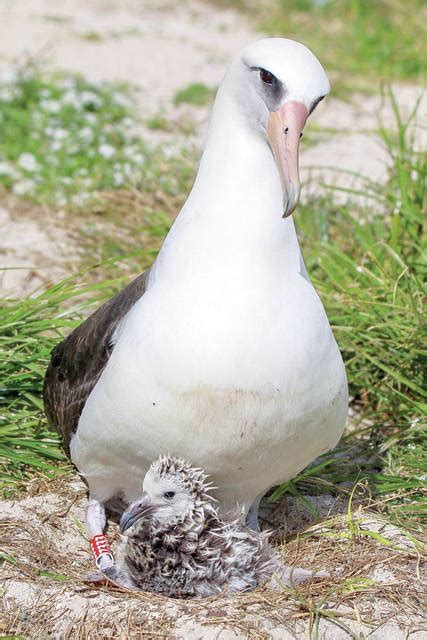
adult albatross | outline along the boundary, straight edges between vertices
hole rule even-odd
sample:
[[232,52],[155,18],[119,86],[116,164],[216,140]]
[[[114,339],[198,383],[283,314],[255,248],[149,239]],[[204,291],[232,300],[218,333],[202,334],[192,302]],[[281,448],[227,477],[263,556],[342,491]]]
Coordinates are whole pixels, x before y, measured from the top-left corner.
[[143,479],[153,460],[166,453],[187,459],[204,469],[212,478],[224,511],[240,505],[255,528],[260,497],[271,487],[293,477],[316,457],[336,445],[345,425],[348,399],[344,365],[322,305],[310,281],[303,262],[291,214],[299,199],[298,157],[299,141],[307,117],[329,90],[329,81],[318,59],[304,46],[289,39],[267,38],[246,47],[231,64],[219,88],[211,116],[207,140],[194,186],[166,239],[153,266],[91,316],[54,349],[45,382],[44,397],[47,417],[62,435],[73,461],[89,486],[87,524],[98,565],[102,568],[113,562],[104,534],[106,502],[118,496],[130,503],[140,494]]

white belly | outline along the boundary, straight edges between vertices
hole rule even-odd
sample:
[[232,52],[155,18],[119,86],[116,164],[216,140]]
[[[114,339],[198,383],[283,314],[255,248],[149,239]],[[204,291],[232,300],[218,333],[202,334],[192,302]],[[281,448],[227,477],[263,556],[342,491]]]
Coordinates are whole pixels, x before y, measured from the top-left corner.
[[166,453],[183,457],[206,470],[218,487],[218,495],[226,507],[233,507],[237,501],[247,508],[256,496],[274,485],[294,476],[316,457],[336,444],[344,427],[347,411],[347,385],[343,363],[322,307],[311,285],[299,275],[294,282],[287,282],[286,297],[261,298],[258,291],[222,306],[209,296],[194,303],[194,296],[183,291],[165,294],[158,286],[147,292],[126,319],[107,367],[87,402],[71,445],[72,459],[86,478],[95,497],[104,500],[121,491],[129,501],[140,494],[144,475],[153,460]]

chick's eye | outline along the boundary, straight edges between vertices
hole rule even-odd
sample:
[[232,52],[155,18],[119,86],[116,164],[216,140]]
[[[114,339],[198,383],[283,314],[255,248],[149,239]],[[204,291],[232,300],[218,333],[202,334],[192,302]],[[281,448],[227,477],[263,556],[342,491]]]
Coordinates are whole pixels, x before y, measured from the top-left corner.
[[163,494],[165,499],[171,499],[175,496],[175,492],[171,491],[168,491]]
[[262,82],[268,85],[273,85],[273,84],[275,80],[275,76],[271,73],[268,71],[264,69],[260,69],[260,78]]

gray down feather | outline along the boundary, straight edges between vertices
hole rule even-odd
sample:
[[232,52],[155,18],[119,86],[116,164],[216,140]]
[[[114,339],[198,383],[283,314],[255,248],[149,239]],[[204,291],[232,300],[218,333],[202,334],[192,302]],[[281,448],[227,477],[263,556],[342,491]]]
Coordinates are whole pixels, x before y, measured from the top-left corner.
[[208,492],[210,487],[202,470],[194,468],[184,461],[169,457],[162,457],[152,466],[160,477],[169,474],[179,478],[179,483],[191,493],[191,507],[183,517],[172,522],[159,522],[154,512],[138,520],[130,529],[118,551],[116,564],[104,571],[111,580],[128,588],[153,592],[172,597],[205,597],[225,591],[231,592],[252,590],[258,585],[270,579],[275,571],[280,568],[280,561],[268,543],[269,533],[258,533],[248,529],[243,524],[241,518],[233,514],[220,518]]

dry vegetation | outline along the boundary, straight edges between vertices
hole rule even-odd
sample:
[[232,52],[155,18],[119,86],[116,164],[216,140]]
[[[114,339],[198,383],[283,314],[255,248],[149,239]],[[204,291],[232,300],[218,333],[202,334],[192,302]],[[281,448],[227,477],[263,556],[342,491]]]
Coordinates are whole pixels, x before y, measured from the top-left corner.
[[[5,554],[4,573],[10,600],[4,612],[2,631],[24,637],[98,638],[103,637],[136,638],[180,637],[191,638],[214,637],[222,630],[234,631],[239,637],[270,638],[300,637],[307,632],[338,638],[343,633],[359,639],[361,630],[367,633],[393,620],[393,627],[388,626],[384,635],[375,635],[389,639],[392,628],[396,632],[399,624],[407,627],[410,620],[412,632],[421,627],[422,590],[419,572],[419,549],[413,540],[366,508],[357,505],[356,498],[354,508],[342,513],[347,500],[311,499],[320,512],[317,524],[293,499],[274,505],[275,517],[270,507],[264,514],[276,528],[286,510],[299,534],[290,535],[280,550],[285,562],[314,569],[325,568],[330,572],[330,578],[302,586],[292,591],[285,589],[278,592],[265,588],[230,598],[226,595],[204,600],[171,600],[151,594],[128,592],[109,586],[95,588],[84,584],[82,576],[92,568],[82,523],[86,496],[85,487],[73,477],[46,482],[40,477],[29,485],[26,498],[19,503],[19,509],[11,502],[4,502],[0,541]],[[117,525],[112,524],[109,529],[112,540],[118,541]],[[276,543],[284,541],[276,534]]]

